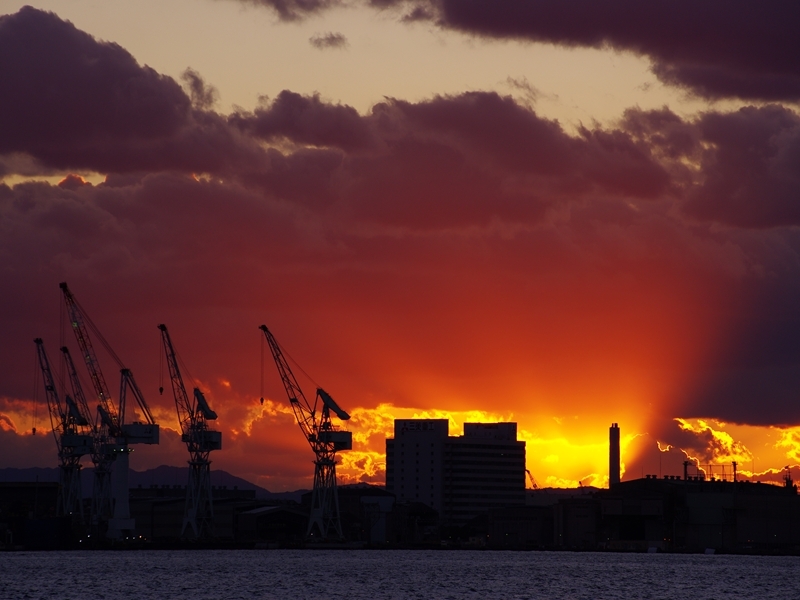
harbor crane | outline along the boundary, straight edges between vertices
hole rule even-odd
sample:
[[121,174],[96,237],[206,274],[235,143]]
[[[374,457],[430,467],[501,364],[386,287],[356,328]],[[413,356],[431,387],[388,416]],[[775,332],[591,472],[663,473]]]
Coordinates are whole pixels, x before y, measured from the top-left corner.
[[[129,478],[129,444],[157,444],[159,440],[159,429],[137,384],[130,369],[126,368],[80,305],[64,282],[59,285],[63,293],[68,317],[86,365],[98,404],[94,424],[96,449],[92,456],[95,466],[95,474],[92,501],[92,525],[97,529],[107,528],[107,536],[117,538],[134,529],[134,520],[130,518],[128,476]],[[114,403],[91,341],[90,328],[110,355],[120,367],[121,382],[118,406]],[[125,423],[127,399],[129,395],[133,396],[144,418],[144,422]]]
[[81,457],[92,452],[93,442],[88,414],[73,398],[66,394],[62,402],[55,384],[49,361],[41,338],[35,338],[39,366],[42,373],[46,398],[52,431],[56,442],[59,460],[59,492],[57,500],[57,516],[73,516],[83,522],[80,464]]
[[217,420],[217,414],[210,407],[200,389],[194,386],[192,400],[188,394],[180,371],[178,356],[174,349],[166,325],[161,324],[157,326],[161,333],[162,341],[167,360],[181,433],[181,439],[187,446],[190,456],[186,503],[181,537],[190,537],[196,539],[206,539],[212,537],[213,509],[210,475],[210,452],[221,449],[222,432],[209,429],[208,421]]
[[[310,517],[305,538],[312,540],[344,540],[340,519],[336,477],[336,451],[352,449],[352,433],[338,429],[331,422],[331,411],[341,420],[349,420],[350,415],[340,408],[331,396],[321,388],[317,388],[313,405],[306,399],[277,341],[264,324],[258,328],[263,332],[272,354],[298,424],[315,455],[315,466]],[[317,412],[321,400],[321,410]]]

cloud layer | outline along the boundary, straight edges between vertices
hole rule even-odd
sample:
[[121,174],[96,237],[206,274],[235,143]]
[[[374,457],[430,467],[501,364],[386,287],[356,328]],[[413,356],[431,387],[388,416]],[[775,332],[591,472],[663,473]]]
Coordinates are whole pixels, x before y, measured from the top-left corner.
[[707,99],[738,98],[751,100],[799,102],[800,96],[800,47],[795,25],[800,19],[800,6],[792,2],[754,2],[750,0],[707,0],[701,3],[690,0],[575,0],[568,2],[556,0],[371,0],[347,3],[334,0],[285,1],[281,0],[241,0],[249,4],[259,4],[273,9],[282,20],[291,21],[301,19],[347,4],[365,4],[379,10],[397,9],[400,20],[407,23],[430,22],[441,28],[489,39],[532,41],[571,47],[609,48],[649,57],[655,75],[665,84],[680,87]]
[[737,97],[749,99],[798,101],[800,94],[800,44],[792,26],[800,17],[800,7],[792,3],[756,3],[744,0],[714,0],[697,3],[690,0],[640,2],[636,0],[581,0],[566,3],[555,0],[534,0],[530,2],[473,0],[435,0],[430,3],[430,13],[439,25],[486,37],[532,40],[568,46],[609,47],[647,56],[653,61],[653,72],[665,83],[684,87],[705,98]]
[[[5,333],[0,349],[0,428],[5,441],[22,453],[34,338],[41,335],[53,350],[60,341],[57,283],[65,280],[149,393],[157,389],[157,323],[167,322],[178,349],[208,390],[226,437],[218,465],[255,477],[272,490],[304,484],[310,454],[284,406],[273,364],[265,364],[266,409],[261,406],[258,326],[264,321],[298,361],[348,409],[382,414],[381,423],[412,412],[494,410],[519,420],[533,440],[592,436],[617,420],[677,446],[683,434],[665,426],[676,418],[709,418],[754,426],[785,426],[800,423],[800,318],[800,210],[800,116],[779,103],[682,117],[668,110],[629,109],[613,127],[587,126],[574,135],[511,98],[491,92],[467,92],[412,102],[390,97],[363,115],[351,107],[286,90],[253,110],[222,114],[214,110],[215,91],[192,69],[180,83],[143,66],[118,45],[99,42],[53,14],[26,8],[0,19],[0,165],[0,173],[28,175],[26,183],[0,184],[0,283],[0,326]],[[347,464],[349,477],[379,479],[383,427],[362,416],[364,436]],[[436,4],[444,24],[467,23],[483,3]],[[173,417],[170,398],[147,394],[165,424]],[[612,38],[561,32],[587,43],[613,43]],[[679,61],[653,39],[651,56]],[[323,5],[291,3],[285,10],[311,10]],[[84,178],[98,173],[105,179],[94,186]]]

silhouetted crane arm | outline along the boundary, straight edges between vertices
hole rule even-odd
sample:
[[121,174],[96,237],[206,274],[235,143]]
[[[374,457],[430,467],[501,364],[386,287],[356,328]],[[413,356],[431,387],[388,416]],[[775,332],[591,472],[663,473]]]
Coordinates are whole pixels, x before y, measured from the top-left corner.
[[264,324],[258,328],[263,331],[279,373],[297,421],[306,438],[314,449],[317,442],[317,436],[316,397],[313,407],[308,401],[303,393],[276,340]]
[[56,442],[58,450],[60,455],[63,450],[62,445],[62,437],[64,433],[67,419],[66,415],[58,394],[46,352],[41,338],[36,338],[34,341],[36,345],[39,364],[42,373],[51,426]]
[[[155,421],[141,391],[136,383],[132,373],[122,362],[76,300],[65,283],[60,284],[65,300],[71,324],[88,369],[92,383],[100,403],[98,412],[102,423],[108,427],[110,436],[123,436],[126,402],[128,394],[132,394],[143,414],[145,422],[155,426]],[[103,375],[89,335],[90,327],[109,354],[121,368],[121,384],[118,409],[115,405]]]
[[188,434],[195,419],[195,408],[188,395],[180,372],[177,356],[171,341],[166,325],[162,324],[157,326],[161,333],[163,346],[165,351],[175,401],[182,434]]
[[65,282],[59,284],[63,293],[70,322],[83,357],[90,375],[90,379],[101,408],[99,412],[104,423],[109,429],[110,434],[116,436],[121,434],[121,424],[119,414],[115,406],[107,384],[101,370],[100,365],[93,347],[87,326],[88,319],[83,310],[74,297]]
[[67,367],[68,375],[72,392],[72,400],[78,413],[82,416],[82,420],[86,422],[80,425],[89,425],[92,421],[92,414],[90,410],[75,366],[68,348],[65,346],[60,348],[65,360]]

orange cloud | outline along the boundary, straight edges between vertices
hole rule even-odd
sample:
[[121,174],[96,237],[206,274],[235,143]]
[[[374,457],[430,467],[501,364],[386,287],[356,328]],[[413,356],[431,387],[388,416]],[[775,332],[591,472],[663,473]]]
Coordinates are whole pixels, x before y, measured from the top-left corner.
[[15,432],[17,431],[16,427],[14,423],[10,417],[4,414],[0,414],[0,428],[4,431],[11,432]]
[[693,433],[701,437],[707,436],[708,442],[704,448],[693,449],[702,453],[693,460],[709,463],[729,463],[734,461],[743,465],[753,460],[753,455],[742,441],[735,440],[732,434],[725,430],[727,424],[716,421],[709,421],[702,419],[684,419],[678,418],[674,421],[685,431]]
[[800,427],[796,427],[779,431],[779,439],[775,442],[775,447],[785,451],[786,458],[795,463],[800,463]]

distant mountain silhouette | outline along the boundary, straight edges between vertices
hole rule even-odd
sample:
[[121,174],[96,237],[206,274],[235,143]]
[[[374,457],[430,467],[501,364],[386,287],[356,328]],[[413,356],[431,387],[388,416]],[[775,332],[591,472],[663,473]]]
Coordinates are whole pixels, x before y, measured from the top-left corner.
[[[185,486],[188,480],[188,467],[179,467],[163,465],[156,468],[140,472],[131,469],[129,473],[129,484],[130,488],[170,485],[178,485]],[[211,470],[211,486],[226,486],[230,489],[255,490],[258,499],[293,500],[299,502],[302,494],[308,491],[304,489],[288,492],[271,492],[246,480],[221,470]],[[0,482],[58,482],[58,468],[0,468]],[[91,496],[93,468],[89,467],[82,469],[81,480],[83,495],[87,497]]]

